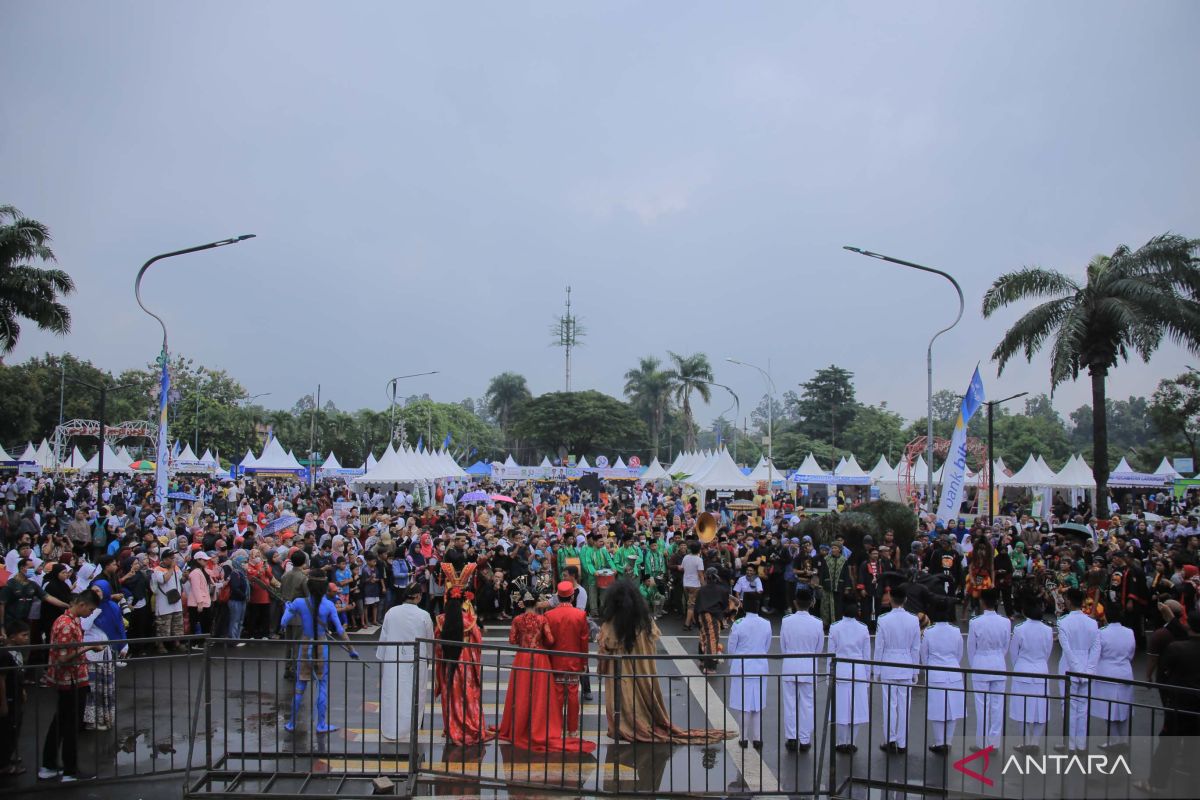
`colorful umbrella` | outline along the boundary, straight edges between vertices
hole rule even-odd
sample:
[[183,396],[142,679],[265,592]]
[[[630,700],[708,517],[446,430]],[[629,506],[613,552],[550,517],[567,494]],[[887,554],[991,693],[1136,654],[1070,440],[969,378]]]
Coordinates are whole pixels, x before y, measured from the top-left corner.
[[460,503],[473,503],[486,502],[491,499],[487,493],[482,491],[472,491],[462,496],[459,500]]
[[171,500],[186,501],[195,501],[198,499],[195,495],[185,492],[172,492],[167,495],[167,499]]
[[491,500],[499,502],[511,503],[515,504],[517,501],[510,497],[505,495],[499,494],[492,494],[490,497]]
[[131,463],[131,467],[134,471],[141,472],[153,472],[156,466],[154,462],[147,460],[139,460]]
[[282,515],[279,517],[270,521],[263,526],[261,533],[263,536],[275,534],[286,529],[297,525],[301,522],[300,518],[292,515]]

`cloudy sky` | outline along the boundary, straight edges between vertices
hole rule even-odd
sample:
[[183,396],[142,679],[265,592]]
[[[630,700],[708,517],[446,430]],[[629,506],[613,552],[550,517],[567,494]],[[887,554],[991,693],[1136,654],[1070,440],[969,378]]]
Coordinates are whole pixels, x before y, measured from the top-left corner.
[[[946,269],[960,278],[967,300],[965,320],[935,348],[935,388],[963,389],[978,360],[989,394],[1048,391],[1047,358],[1012,365],[998,381],[988,355],[1017,310],[983,321],[981,295],[997,273],[1037,262],[1081,274],[1091,256],[1169,230],[1200,237],[1199,4],[1189,2],[823,3],[311,3],[9,2],[0,25],[0,150],[4,155],[0,198],[51,226],[59,260],[78,282],[72,335],[62,339],[27,330],[12,359],[67,350],[115,370],[145,364],[158,353],[159,328],[135,306],[131,285],[138,266],[153,254],[242,233],[258,234],[253,242],[160,263],[147,276],[144,297],[169,323],[173,350],[227,370],[271,405],[286,407],[317,385],[342,408],[384,407],[384,383],[393,375],[439,369],[401,389],[451,401],[482,394],[490,377],[504,369],[524,373],[535,393],[563,388],[562,358],[548,332],[569,284],[587,337],[574,363],[574,386],[620,394],[623,373],[643,355],[704,351],[747,406],[764,391],[759,374],[724,362],[727,356],[770,366],[780,393],[832,362],[854,370],[861,400],[887,403],[909,417],[924,413],[924,346],[957,310],[952,288],[940,279],[845,252],[848,243]],[[1197,359],[1165,346],[1151,363],[1122,366],[1110,382],[1110,397],[1143,394]],[[1060,389],[1055,405],[1064,413],[1089,400],[1083,382]],[[728,403],[716,401],[699,416],[711,419]]]

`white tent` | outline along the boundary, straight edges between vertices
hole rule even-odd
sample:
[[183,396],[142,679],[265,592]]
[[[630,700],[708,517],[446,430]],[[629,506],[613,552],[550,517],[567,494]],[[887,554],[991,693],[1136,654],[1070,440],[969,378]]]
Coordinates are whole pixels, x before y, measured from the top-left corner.
[[849,459],[843,458],[834,473],[835,475],[847,477],[867,477],[867,473],[863,470],[851,453]]
[[1171,480],[1175,480],[1182,479],[1184,476],[1177,472],[1164,455],[1163,460],[1153,474],[1163,476]]
[[509,454],[504,461],[503,466],[506,469],[519,469],[519,466],[512,456],[513,455]]
[[800,466],[796,471],[797,474],[804,475],[825,475],[829,474],[822,469],[816,461],[812,453],[809,452]]
[[131,464],[134,460],[124,446],[119,447],[116,452],[117,455],[123,462]]
[[[128,474],[132,473],[129,462],[121,460],[106,441],[103,445],[103,454],[104,460],[103,469],[104,473],[123,473]],[[95,472],[100,468],[99,461],[100,454],[99,451],[81,467],[81,472]]]
[[1055,481],[1051,485],[1057,488],[1084,489],[1094,488],[1095,482],[1093,473],[1082,457],[1077,455],[1071,457],[1055,477]]
[[786,478],[785,473],[777,467],[763,455],[748,476],[754,483],[763,482],[778,483],[783,482]]
[[81,469],[86,465],[87,461],[84,457],[77,444],[71,454],[63,465],[64,467],[68,468]]
[[16,461],[7,452],[0,444],[0,462]]
[[259,472],[274,472],[294,474],[300,473],[304,468],[290,452],[286,452],[278,439],[273,437],[266,445],[261,455],[254,461],[253,465],[245,468]]
[[446,472],[444,467],[438,466],[438,461],[430,451],[416,452],[404,446],[398,452],[390,443],[375,467],[360,477],[354,478],[351,483],[356,487],[398,484],[408,485],[423,484],[445,476],[437,473]]
[[331,450],[329,454],[322,464],[320,468],[321,471],[337,470],[341,470],[342,467],[335,455]]
[[1026,487],[1048,487],[1053,485],[1056,476],[1031,453],[1024,465],[1016,472],[1003,482],[1003,486]]
[[1147,488],[1160,487],[1169,483],[1172,479],[1164,475],[1136,472],[1129,464],[1124,456],[1109,476],[1108,485],[1113,487],[1134,488]]
[[538,467],[545,468],[552,468],[553,465],[547,456],[543,456],[543,458]]
[[199,460],[192,449],[190,444],[185,444],[184,448],[176,460],[182,462],[197,462]]
[[241,469],[246,469],[255,466],[257,460],[252,451],[248,449],[240,464]]
[[896,483],[898,479],[896,469],[890,465],[885,457],[881,455],[877,463],[867,475],[875,483]]
[[842,470],[845,468],[846,460],[844,456],[842,456],[834,467],[833,474],[840,475]]
[[644,482],[649,482],[663,479],[669,477],[669,474],[661,465],[656,456],[651,463],[641,475],[639,479]]
[[698,489],[708,491],[750,490],[755,489],[755,482],[742,473],[724,448],[720,448],[712,457],[706,469],[688,478],[686,482]]
[[618,456],[616,462],[611,465],[611,468],[615,470],[624,470],[628,469],[626,464],[620,456]]
[[593,469],[587,460],[585,455],[578,460],[577,468],[586,470],[589,469]]
[[44,470],[53,470],[58,466],[52,448],[47,440],[43,439],[37,449],[37,461]]
[[673,475],[678,473],[685,457],[685,452],[680,450],[676,455],[670,465],[665,468],[668,475]]
[[209,463],[204,463],[197,457],[188,443],[177,458],[173,460],[173,471],[177,473],[190,473],[194,474],[205,473],[210,473],[214,467]]
[[368,456],[365,463],[365,466],[367,470],[373,469],[378,463],[378,459],[375,458],[373,452],[369,452]]
[[[24,462],[30,462],[37,463],[37,452],[32,442],[28,442],[26,448],[17,460]],[[0,447],[0,451],[4,448]]]

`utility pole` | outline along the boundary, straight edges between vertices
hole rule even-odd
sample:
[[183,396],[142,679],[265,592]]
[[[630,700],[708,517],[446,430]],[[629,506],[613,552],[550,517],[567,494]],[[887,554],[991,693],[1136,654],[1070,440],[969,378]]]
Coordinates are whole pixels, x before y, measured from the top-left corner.
[[320,384],[318,384],[316,394],[310,425],[309,472],[310,489],[315,485],[315,469],[313,463],[316,457],[315,446],[315,436],[316,414],[319,407],[320,399]]
[[557,338],[553,345],[565,348],[565,392],[571,392],[571,350],[578,345],[580,340],[585,334],[586,330],[577,324],[577,318],[571,313],[571,286],[566,286],[566,296],[565,313],[557,319],[551,333]]

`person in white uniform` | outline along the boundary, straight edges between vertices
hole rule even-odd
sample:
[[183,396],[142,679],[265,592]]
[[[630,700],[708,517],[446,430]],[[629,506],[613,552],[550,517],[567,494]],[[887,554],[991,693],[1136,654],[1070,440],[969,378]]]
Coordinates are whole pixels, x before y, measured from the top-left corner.
[[[1057,636],[1061,652],[1059,663],[1059,674],[1065,676],[1068,672],[1086,674],[1088,658],[1099,628],[1096,620],[1080,611],[1086,597],[1082,589],[1070,587],[1063,594],[1068,612],[1057,620]],[[1070,678],[1070,707],[1068,713],[1068,741],[1066,747],[1056,745],[1056,750],[1073,754],[1087,752],[1088,687],[1086,679]]]
[[[1049,659],[1053,649],[1053,630],[1042,621],[1044,607],[1039,599],[1030,599],[1022,610],[1026,619],[1013,629],[1009,650],[1012,672],[1044,675],[1049,672]],[[1037,756],[1040,752],[1040,740],[1045,731],[1048,713],[1047,684],[1045,679],[1014,676],[1011,682],[1011,696],[1009,700],[1009,718],[1020,724],[1019,731],[1023,741],[1015,750],[1021,754]]]
[[729,659],[729,686],[727,704],[731,709],[740,712],[740,731],[739,745],[745,748],[750,740],[756,750],[762,750],[761,717],[766,701],[766,685],[769,668],[767,656],[771,647],[772,631],[770,623],[759,616],[759,594],[749,593],[743,599],[744,616],[736,621],[731,630],[726,651],[727,655],[747,655],[759,657]]
[[[869,721],[870,670],[867,664],[838,663],[836,669],[836,688],[834,692],[836,737],[835,750],[841,753],[852,753],[857,750],[856,739],[863,724]],[[849,599],[843,604],[843,617],[830,626],[828,637],[828,648],[836,658],[871,660],[872,647],[870,634],[866,625],[857,619],[859,607],[856,601]]]
[[920,660],[921,629],[918,618],[903,607],[907,597],[904,586],[896,586],[891,592],[892,610],[881,616],[877,623],[875,651],[877,661],[913,665],[913,667],[887,666],[875,666],[875,679],[881,683],[882,701],[884,715],[881,750],[891,753],[906,753],[908,721],[911,698],[911,688],[917,676],[916,666]]
[[[1086,672],[1097,677],[1109,677],[1133,680],[1132,661],[1136,648],[1135,632],[1118,622],[1111,622],[1100,627],[1089,651]],[[1090,716],[1107,722],[1100,734],[1106,737],[1106,743],[1101,745],[1101,749],[1129,747],[1125,740],[1129,733],[1130,703],[1133,699],[1133,687],[1100,680],[1091,680]]]
[[948,667],[954,670],[927,670],[927,714],[932,730],[930,752],[943,755],[949,751],[957,721],[965,716],[965,699],[963,673],[956,670],[961,667],[964,646],[961,631],[955,623],[955,613],[952,599],[947,598],[943,603],[935,605],[929,610],[934,622],[923,634],[920,650],[920,664],[929,667]]
[[[402,603],[388,610],[382,624],[379,641],[387,643],[412,643],[407,645],[385,644],[377,648],[376,657],[382,664],[380,710],[380,728],[382,737],[388,740],[409,739],[412,723],[412,696],[417,638],[434,638],[434,627],[430,614],[420,607],[422,590],[420,582],[414,582],[407,589]],[[422,652],[421,673],[415,683],[418,696],[416,704],[417,713],[416,728],[420,729],[430,684],[428,678],[429,646],[425,645]]]
[[970,620],[967,641],[968,666],[973,669],[996,670],[1002,674],[972,674],[972,685],[975,701],[976,723],[975,746],[971,749],[978,751],[990,744],[998,747],[1003,729],[1006,657],[1011,637],[1011,624],[1008,618],[998,615],[995,610],[998,599],[998,590],[990,588],[980,592],[981,613]]
[[785,617],[781,624],[781,649],[785,656],[782,672],[783,718],[786,747],[789,752],[806,751],[811,747],[814,724],[814,680],[818,665],[816,658],[794,657],[794,654],[822,653],[825,636],[822,621],[809,613],[813,598],[810,589],[801,586],[796,593],[794,603],[797,611]]

